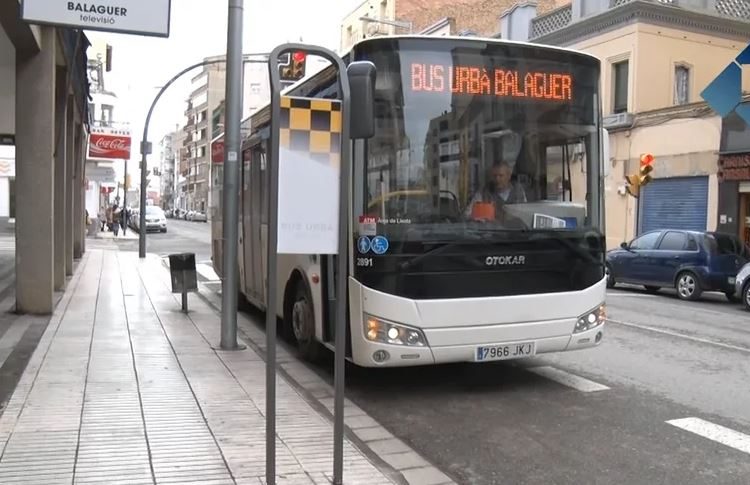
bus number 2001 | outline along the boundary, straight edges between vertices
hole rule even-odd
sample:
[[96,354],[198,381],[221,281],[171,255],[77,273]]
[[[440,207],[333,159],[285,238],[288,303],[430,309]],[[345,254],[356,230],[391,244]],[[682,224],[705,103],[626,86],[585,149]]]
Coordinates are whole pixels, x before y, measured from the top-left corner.
[[373,265],[373,258],[357,258],[357,266],[360,267],[372,267]]

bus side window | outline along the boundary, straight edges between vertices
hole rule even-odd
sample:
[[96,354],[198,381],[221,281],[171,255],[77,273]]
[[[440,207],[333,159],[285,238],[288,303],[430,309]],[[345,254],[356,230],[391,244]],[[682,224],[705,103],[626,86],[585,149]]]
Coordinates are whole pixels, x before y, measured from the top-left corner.
[[268,182],[267,158],[267,140],[266,140],[260,144],[261,149],[259,152],[260,174],[261,212],[261,220],[263,224],[268,224],[268,188],[269,180]]

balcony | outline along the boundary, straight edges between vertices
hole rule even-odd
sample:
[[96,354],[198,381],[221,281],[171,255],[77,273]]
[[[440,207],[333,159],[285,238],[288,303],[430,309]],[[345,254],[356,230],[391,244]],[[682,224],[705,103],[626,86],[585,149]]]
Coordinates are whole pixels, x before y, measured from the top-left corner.
[[546,14],[535,17],[531,20],[530,38],[534,39],[559,30],[569,25],[572,20],[572,5],[569,4],[551,11]]
[[574,12],[573,5],[569,4],[536,17],[531,21],[530,40],[541,38],[565,28],[582,20],[586,20],[609,11],[633,4],[643,5],[652,4],[674,8],[671,12],[679,11],[695,13],[703,13],[733,20],[750,21],[750,2],[743,0],[707,0],[708,7],[702,9],[696,4],[696,0],[609,0],[609,8],[592,14],[585,17],[574,20]]

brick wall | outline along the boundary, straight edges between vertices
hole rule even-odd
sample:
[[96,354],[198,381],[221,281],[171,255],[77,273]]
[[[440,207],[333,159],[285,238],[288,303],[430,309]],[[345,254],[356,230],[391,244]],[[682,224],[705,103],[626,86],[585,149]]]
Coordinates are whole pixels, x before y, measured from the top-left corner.
[[[515,4],[517,0],[397,0],[396,7],[396,16],[398,20],[414,22],[413,32],[416,33],[444,18],[449,17],[455,19],[456,28],[454,34],[467,29],[474,31],[483,36],[491,36],[498,33],[500,15]],[[553,9],[560,5],[569,3],[569,0],[537,0],[538,5],[537,10],[540,14]]]

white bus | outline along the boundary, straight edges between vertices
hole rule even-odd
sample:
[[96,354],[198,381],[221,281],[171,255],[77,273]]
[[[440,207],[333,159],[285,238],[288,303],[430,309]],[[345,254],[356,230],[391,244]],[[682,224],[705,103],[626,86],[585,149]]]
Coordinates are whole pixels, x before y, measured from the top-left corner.
[[[376,129],[373,138],[353,142],[349,221],[347,359],[362,367],[409,366],[456,362],[482,362],[527,357],[543,353],[583,349],[600,344],[603,334],[606,292],[603,178],[607,148],[606,133],[601,127],[599,60],[587,54],[560,48],[469,37],[392,36],[367,39],[355,45],[343,60],[370,60],[377,68],[375,103]],[[335,255],[278,255],[278,313],[281,335],[296,344],[304,358],[315,359],[323,347],[334,348]],[[252,304],[265,311],[269,167],[267,163],[271,111],[269,105],[249,118],[250,132],[242,141],[239,253],[240,293]],[[285,90],[288,96],[337,98],[338,90],[334,68],[327,68]],[[222,270],[220,210],[213,217],[213,261],[218,274]],[[215,167],[214,182],[222,183],[221,165]],[[221,188],[217,186],[214,203],[219,208]]]

